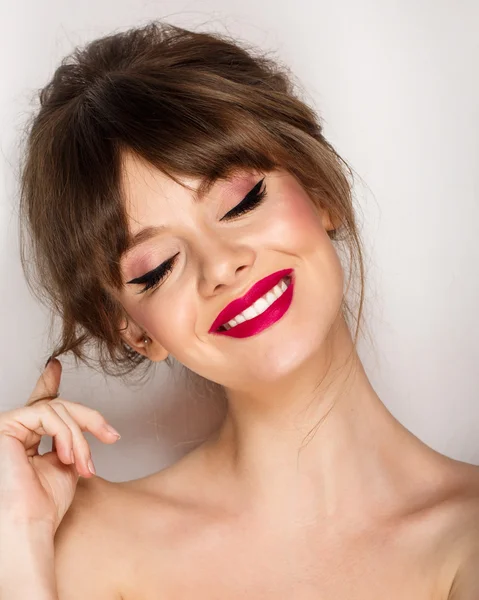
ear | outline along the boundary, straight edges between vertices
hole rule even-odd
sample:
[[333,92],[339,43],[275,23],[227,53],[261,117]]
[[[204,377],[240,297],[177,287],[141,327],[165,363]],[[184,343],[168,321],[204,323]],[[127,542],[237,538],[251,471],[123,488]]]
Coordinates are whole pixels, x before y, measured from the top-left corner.
[[127,318],[123,318],[120,324],[121,337],[133,350],[147,357],[154,362],[159,362],[165,360],[168,356],[168,351],[150,337],[135,321],[129,317]]

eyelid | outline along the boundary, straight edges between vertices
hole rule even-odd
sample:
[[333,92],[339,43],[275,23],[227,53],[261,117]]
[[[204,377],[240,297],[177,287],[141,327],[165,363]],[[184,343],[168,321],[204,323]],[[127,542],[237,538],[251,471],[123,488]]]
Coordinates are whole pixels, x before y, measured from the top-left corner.
[[153,269],[143,274],[142,275],[127,282],[129,284],[139,284],[146,283],[145,280],[149,279],[159,272],[163,271],[167,267],[170,262],[175,260],[179,253],[180,252],[176,253],[176,254],[164,261],[159,265]]
[[[227,221],[231,220],[240,216],[244,213],[249,212],[249,207],[242,211],[242,207],[248,206],[248,202],[252,202],[251,210],[261,203],[266,195],[266,185],[261,191],[261,187],[266,177],[263,177],[246,195],[246,196],[220,219],[220,221]],[[233,213],[232,216],[227,216],[231,214],[229,213]]]
[[143,280],[150,277],[155,274],[154,273],[162,268],[166,262],[162,263],[150,271],[142,275],[127,282],[127,284],[140,284],[146,282]]
[[[163,282],[175,266],[179,252],[177,253],[153,269],[142,275],[127,282],[127,284],[131,284],[135,285],[146,284],[144,288],[136,294],[143,294],[152,291],[161,286]],[[265,175],[261,180],[257,182],[253,188],[247,193],[245,197],[221,218],[220,221],[228,221],[239,217],[246,213],[251,211],[262,203],[266,195],[266,186],[261,190],[262,185],[265,179]]]
[[143,288],[138,292],[136,292],[137,295],[147,293],[154,290],[161,285],[168,275],[173,269],[176,263],[179,252],[170,258],[162,263],[156,268],[141,276],[132,280],[127,283],[140,284],[145,283]]

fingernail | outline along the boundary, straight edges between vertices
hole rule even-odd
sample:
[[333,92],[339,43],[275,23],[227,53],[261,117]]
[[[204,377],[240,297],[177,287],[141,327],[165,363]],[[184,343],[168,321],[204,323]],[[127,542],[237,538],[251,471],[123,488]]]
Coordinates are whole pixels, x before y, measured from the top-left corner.
[[121,435],[111,426],[107,424],[104,425],[104,426],[107,431],[118,438],[119,440],[121,437]]
[[89,459],[88,464],[89,471],[93,474],[96,475],[96,473],[95,468],[91,459]]

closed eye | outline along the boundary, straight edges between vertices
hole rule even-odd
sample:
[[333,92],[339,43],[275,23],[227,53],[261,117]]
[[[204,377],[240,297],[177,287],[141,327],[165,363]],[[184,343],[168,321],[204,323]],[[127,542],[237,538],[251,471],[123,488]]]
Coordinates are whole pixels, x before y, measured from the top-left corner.
[[229,220],[252,210],[260,204],[264,199],[266,195],[266,186],[260,191],[264,178],[262,178],[238,205],[229,211],[220,221]]
[[[261,186],[264,181],[263,177],[252,189],[241,202],[220,219],[220,221],[229,221],[241,215],[251,211],[262,203],[266,196],[266,185],[262,191]],[[136,294],[141,294],[159,285],[166,277],[168,273],[172,271],[177,259],[179,252],[172,257],[151,271],[137,278],[131,280],[126,283],[131,284],[147,284]]]
[[168,273],[172,271],[174,264],[179,253],[178,253],[151,271],[139,277],[127,282],[129,284],[139,284],[146,283],[143,289],[136,293],[138,294],[143,293],[154,287],[164,279]]

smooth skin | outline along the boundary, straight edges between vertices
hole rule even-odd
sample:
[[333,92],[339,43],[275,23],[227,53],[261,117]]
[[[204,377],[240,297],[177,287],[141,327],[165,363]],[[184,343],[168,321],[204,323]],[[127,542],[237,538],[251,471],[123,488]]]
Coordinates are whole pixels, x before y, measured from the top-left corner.
[[[208,445],[203,445],[160,473],[131,482],[113,483],[92,475],[87,466],[92,453],[81,431],[89,431],[106,444],[118,439],[106,429],[107,424],[97,411],[61,398],[9,411],[0,416],[1,473],[2,511],[11,510],[12,515],[51,524],[52,534],[61,520],[55,539],[55,566],[60,600],[92,599],[215,598],[241,598],[246,585],[249,597],[310,598],[450,598],[466,600],[477,598],[478,485],[476,468],[453,460],[457,486],[444,498],[431,495],[429,505],[412,507],[400,522],[390,523],[379,517],[370,529],[353,536],[333,518],[303,525],[303,534],[289,539],[292,548],[288,557],[290,561],[306,553],[305,560],[313,563],[313,571],[323,579],[310,593],[300,577],[296,586],[283,580],[288,561],[276,566],[274,559],[286,550],[272,542],[286,539],[286,531],[262,523],[247,512],[243,515],[232,512],[219,496],[201,493],[205,481],[214,481],[206,459]],[[55,395],[60,386],[61,364],[55,360],[40,378],[27,404],[44,395]],[[42,456],[37,455],[40,438],[46,434],[53,437],[57,449]],[[73,420],[59,422],[53,415],[61,404],[68,408]],[[16,501],[9,506],[5,500],[13,490]],[[70,462],[68,449],[74,449],[75,467]],[[218,490],[224,482],[224,475],[218,474]],[[447,491],[447,481],[441,491]]]
[[[193,194],[135,157],[125,155],[124,188],[132,233],[152,224],[167,228],[123,258],[124,282],[140,276],[178,253],[179,260],[162,284],[152,292],[138,295],[139,286],[126,286],[118,298],[130,317],[124,340],[154,362],[171,355],[191,370],[224,386],[229,407],[222,427],[200,446],[167,469],[139,480],[114,484],[99,477],[79,480],[74,500],[55,537],[59,599],[187,600],[252,599],[391,600],[470,600],[479,597],[479,467],[446,457],[427,446],[395,419],[373,389],[352,344],[351,334],[339,310],[345,282],[341,265],[327,231],[333,227],[327,213],[314,209],[305,191],[291,174],[280,170],[266,174],[267,198],[258,208],[230,222],[220,220],[264,175],[246,172],[227,182],[218,182],[204,201],[195,203]],[[221,309],[266,275],[288,266],[295,269],[295,292],[291,306],[283,318],[256,336],[240,339],[210,335],[208,329]],[[143,346],[145,332],[151,342]]]

